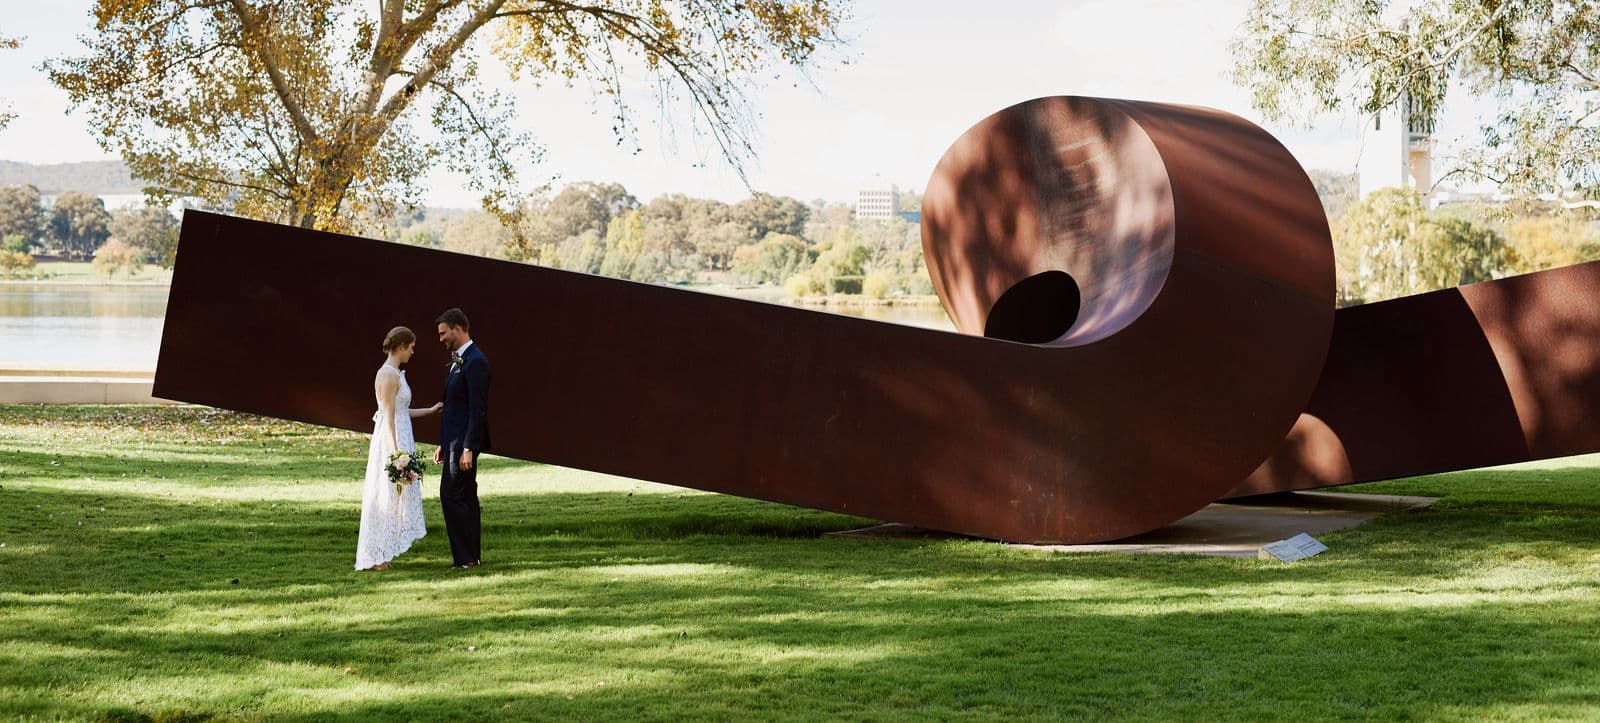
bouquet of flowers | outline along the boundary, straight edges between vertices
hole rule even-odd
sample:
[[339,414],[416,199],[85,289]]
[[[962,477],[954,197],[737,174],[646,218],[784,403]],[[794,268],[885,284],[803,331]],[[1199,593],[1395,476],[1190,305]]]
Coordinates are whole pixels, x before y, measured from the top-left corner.
[[386,470],[390,481],[394,484],[397,495],[402,494],[406,485],[420,480],[425,468],[425,462],[419,457],[405,451],[398,451],[389,456]]

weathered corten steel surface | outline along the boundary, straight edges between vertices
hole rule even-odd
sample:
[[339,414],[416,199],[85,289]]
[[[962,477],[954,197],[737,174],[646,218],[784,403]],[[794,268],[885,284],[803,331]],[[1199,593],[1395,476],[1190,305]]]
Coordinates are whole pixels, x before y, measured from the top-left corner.
[[1600,261],[1344,309],[1336,314],[1333,339],[1321,381],[1306,410],[1281,448],[1228,496],[1262,494],[1465,469],[1600,451],[1600,288]]
[[[1333,314],[1333,261],[1324,212],[1303,170],[1270,135],[1234,116],[1206,109],[1136,102],[1064,97],[1034,100],[993,114],[958,139],[936,168],[925,193],[921,223],[928,268],[945,307],[960,330],[1038,342],[1013,362],[993,364],[989,374],[1026,387],[1033,425],[1043,429],[1018,450],[1050,463],[1011,485],[994,485],[1008,499],[1045,501],[1060,513],[1059,538],[1072,542],[1110,539],[1187,515],[1223,495],[1278,446],[1309,398],[1326,354]],[[982,405],[948,405],[984,430],[1018,429],[1017,421]],[[931,404],[945,393],[937,383],[922,387]],[[1028,288],[1034,281],[1065,288],[1055,295]],[[949,464],[973,450],[954,447]]]
[[[1094,542],[1144,532],[1184,516],[1225,493],[1276,449],[1312,394],[1331,333],[1333,270],[1326,223],[1311,183],[1286,151],[1266,133],[1237,117],[1199,108],[1080,98],[1048,98],[1005,109],[966,132],[937,166],[924,202],[924,243],[935,284],[964,334],[940,332],[195,212],[186,213],[155,383],[157,396],[355,430],[370,430],[379,341],[390,325],[408,324],[423,338],[408,374],[420,406],[439,398],[446,354],[432,339],[432,320],[443,308],[461,306],[496,368],[491,407],[498,454],[994,538],[1031,542]],[[1040,342],[1027,344],[979,336],[987,327],[994,335]]]

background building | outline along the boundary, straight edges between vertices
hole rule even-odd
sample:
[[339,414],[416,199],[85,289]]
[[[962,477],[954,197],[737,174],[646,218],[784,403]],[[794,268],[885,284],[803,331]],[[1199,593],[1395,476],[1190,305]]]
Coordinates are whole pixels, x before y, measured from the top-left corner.
[[886,181],[880,176],[875,176],[860,186],[854,215],[858,219],[889,220],[895,218],[899,211],[898,189],[895,185]]

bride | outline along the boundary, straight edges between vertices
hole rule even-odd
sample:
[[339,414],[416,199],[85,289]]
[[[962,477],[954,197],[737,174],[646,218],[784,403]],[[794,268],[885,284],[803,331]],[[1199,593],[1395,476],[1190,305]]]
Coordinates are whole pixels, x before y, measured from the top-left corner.
[[408,362],[414,353],[416,337],[407,327],[395,327],[386,335],[382,348],[388,358],[379,369],[374,382],[378,411],[374,416],[375,427],[369,448],[355,566],[356,570],[387,570],[390,560],[407,550],[413,542],[426,534],[419,481],[406,485],[403,492],[397,495],[385,469],[392,454],[399,449],[415,455],[412,419],[438,413],[443,407],[441,402],[425,409],[411,409],[412,393],[400,366]]

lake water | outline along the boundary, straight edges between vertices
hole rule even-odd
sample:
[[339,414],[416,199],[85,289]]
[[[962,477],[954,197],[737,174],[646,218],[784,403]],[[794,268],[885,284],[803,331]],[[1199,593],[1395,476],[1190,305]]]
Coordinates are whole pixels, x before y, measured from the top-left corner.
[[52,366],[65,369],[115,367],[153,369],[157,355],[167,297],[167,287],[95,286],[29,284],[0,284],[0,366]]
[[[24,284],[0,284],[0,369],[9,366],[48,367],[64,369],[125,368],[153,370],[157,358],[167,297],[167,287]],[[874,306],[857,308],[807,307],[879,320],[947,330],[952,328],[941,308],[920,306]]]

